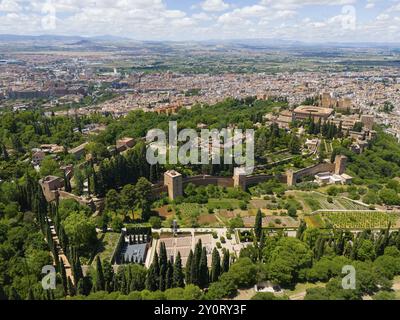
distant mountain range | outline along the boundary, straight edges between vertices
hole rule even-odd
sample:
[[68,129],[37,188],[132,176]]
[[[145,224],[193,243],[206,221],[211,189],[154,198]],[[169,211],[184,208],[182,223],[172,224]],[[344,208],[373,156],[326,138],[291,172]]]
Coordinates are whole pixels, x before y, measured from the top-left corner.
[[108,35],[104,35],[91,37],[73,36],[53,35],[20,35],[4,34],[0,34],[0,41],[7,42],[33,41],[132,41],[131,39],[122,37]]
[[70,44],[88,45],[93,42],[132,42],[148,44],[160,44],[164,43],[171,44],[189,44],[196,45],[200,44],[212,46],[223,45],[237,46],[253,48],[278,47],[308,47],[312,46],[317,47],[332,47],[365,48],[383,48],[387,47],[392,48],[400,48],[400,43],[392,43],[354,42],[306,42],[293,40],[271,39],[233,39],[221,40],[187,41],[140,41],[124,37],[109,35],[104,35],[88,37],[82,36],[48,35],[22,35],[0,34],[0,42],[27,42],[31,41],[36,42],[70,42]]

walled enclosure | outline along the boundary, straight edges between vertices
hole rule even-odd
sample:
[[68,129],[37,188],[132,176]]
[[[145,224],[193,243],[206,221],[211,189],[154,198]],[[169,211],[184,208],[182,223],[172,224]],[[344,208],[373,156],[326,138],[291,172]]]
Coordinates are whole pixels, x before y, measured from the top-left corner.
[[332,172],[336,174],[343,174],[346,168],[347,157],[341,155],[337,155],[334,163],[321,163],[295,172],[292,170],[288,170],[286,174],[278,175],[266,175],[264,174],[248,176],[240,174],[239,171],[232,177],[206,176],[208,175],[184,178],[177,172],[175,170],[173,175],[170,170],[164,174],[164,185],[168,190],[163,189],[160,185],[153,186],[158,192],[168,191],[169,199],[174,200],[178,195],[183,195],[183,191],[186,186],[191,183],[197,186],[215,185],[225,187],[239,187],[244,190],[249,186],[264,182],[274,178],[276,178],[283,183],[287,183],[289,187],[297,183],[297,181],[303,177],[313,175],[324,172]]

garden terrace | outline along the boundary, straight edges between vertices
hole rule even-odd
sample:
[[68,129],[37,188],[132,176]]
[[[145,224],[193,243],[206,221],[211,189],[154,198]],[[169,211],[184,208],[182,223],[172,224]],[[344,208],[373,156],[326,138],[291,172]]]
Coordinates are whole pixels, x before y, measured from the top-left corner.
[[355,230],[368,229],[382,229],[387,228],[390,224],[392,228],[398,228],[400,225],[399,220],[400,216],[400,212],[391,212],[366,210],[360,211],[349,211],[345,210],[341,211],[329,211],[325,210],[323,211],[318,211],[314,214],[315,218],[308,219],[308,222],[315,223],[317,227],[323,227],[327,228],[331,227],[341,229],[351,229]]

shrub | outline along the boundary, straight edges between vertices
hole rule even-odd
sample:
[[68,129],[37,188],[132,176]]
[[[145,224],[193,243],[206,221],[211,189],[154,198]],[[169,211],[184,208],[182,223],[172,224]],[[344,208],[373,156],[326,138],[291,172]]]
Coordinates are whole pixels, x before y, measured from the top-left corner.
[[206,295],[206,299],[211,300],[220,300],[224,298],[233,298],[237,293],[237,287],[234,282],[233,279],[231,279],[224,277],[220,277],[222,278],[218,281],[211,284]]
[[250,299],[253,300],[287,300],[290,299],[286,296],[275,296],[273,293],[269,292],[258,292]]
[[287,211],[289,216],[292,217],[296,217],[297,215],[297,209],[295,207],[291,206]]
[[149,222],[152,227],[152,228],[156,229],[160,229],[162,225],[161,222],[161,218],[158,216],[152,216],[151,218],[150,216]]
[[225,244],[226,242],[225,237],[221,236],[220,239],[221,243]]

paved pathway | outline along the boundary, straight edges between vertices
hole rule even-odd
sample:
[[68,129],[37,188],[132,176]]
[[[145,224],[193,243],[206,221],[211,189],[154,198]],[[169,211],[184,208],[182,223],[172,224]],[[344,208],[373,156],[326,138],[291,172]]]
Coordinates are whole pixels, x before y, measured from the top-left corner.
[[63,251],[62,247],[61,247],[59,239],[56,233],[55,228],[53,223],[49,218],[48,220],[51,232],[53,242],[55,243],[57,252],[58,254],[58,259],[63,261],[63,262],[66,272],[67,280],[70,276],[72,283],[76,284],[72,273],[71,265],[69,262],[67,257]]

